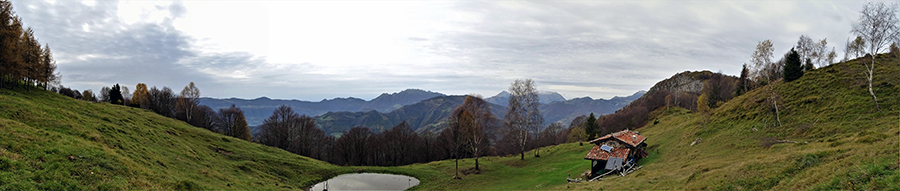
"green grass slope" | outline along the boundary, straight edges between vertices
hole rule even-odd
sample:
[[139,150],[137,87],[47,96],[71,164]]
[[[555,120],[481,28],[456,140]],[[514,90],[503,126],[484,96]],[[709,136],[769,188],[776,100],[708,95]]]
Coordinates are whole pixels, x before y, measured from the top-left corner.
[[75,100],[45,91],[36,90],[32,91],[0,89],[0,190],[59,190],[182,189],[211,190],[229,189],[252,190],[267,189],[300,188],[350,170],[276,149],[216,134],[173,119],[163,117],[149,111],[104,103],[91,103]]
[[[569,184],[564,179],[570,173],[575,176],[589,169],[589,161],[582,159],[592,146],[573,143],[542,148],[542,158],[527,157],[523,162],[517,156],[503,157],[489,157],[482,159],[483,173],[466,175],[460,180],[453,180],[453,160],[399,167],[429,174],[430,182],[417,187],[426,190],[516,190],[537,189],[560,190],[568,189],[587,190],[900,190],[900,82],[900,59],[881,57],[876,68],[875,87],[883,112],[876,112],[863,77],[864,69],[859,60],[838,64],[808,72],[799,80],[787,83],[779,82],[772,86],[781,99],[779,103],[781,126],[772,127],[773,118],[766,100],[772,93],[765,86],[736,98],[709,113],[698,113],[679,108],[658,109],[651,114],[659,121],[636,129],[647,138],[651,155],[639,163],[645,167],[627,176],[592,182]],[[460,162],[460,169],[468,169],[474,166],[472,158]],[[699,143],[691,146],[699,138]]]

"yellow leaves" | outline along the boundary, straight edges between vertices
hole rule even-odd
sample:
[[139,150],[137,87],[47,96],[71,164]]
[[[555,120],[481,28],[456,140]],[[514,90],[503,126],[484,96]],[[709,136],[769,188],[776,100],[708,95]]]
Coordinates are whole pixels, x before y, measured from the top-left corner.
[[710,110],[710,108],[708,104],[708,95],[705,93],[698,97],[697,102],[697,106],[699,111],[704,113],[708,113]]

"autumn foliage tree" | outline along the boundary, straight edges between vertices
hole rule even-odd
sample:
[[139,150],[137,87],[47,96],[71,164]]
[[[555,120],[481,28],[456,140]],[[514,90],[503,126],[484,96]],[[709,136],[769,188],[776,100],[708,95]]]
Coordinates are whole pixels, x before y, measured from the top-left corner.
[[489,104],[478,96],[468,95],[463,104],[455,108],[450,117],[450,125],[455,127],[448,128],[451,131],[460,131],[455,133],[459,136],[460,145],[475,158],[475,166],[476,170],[480,170],[478,159],[489,149],[490,139],[486,132],[490,129],[495,129],[498,123],[496,117],[491,113]]
[[135,87],[134,93],[132,95],[131,102],[132,106],[133,106],[145,109],[149,109],[150,107],[150,94],[147,85],[143,83],[138,83]]
[[58,82],[59,76],[55,72],[56,66],[48,45],[42,46],[34,36],[34,31],[30,28],[24,28],[20,18],[14,12],[11,2],[4,0],[0,0],[0,88],[25,85],[30,86],[40,86],[49,89],[49,84]]
[[588,136],[586,131],[585,128],[586,120],[588,116],[584,115],[582,115],[577,117],[570,122],[569,128],[569,132],[567,138],[567,142],[578,142],[586,140]]

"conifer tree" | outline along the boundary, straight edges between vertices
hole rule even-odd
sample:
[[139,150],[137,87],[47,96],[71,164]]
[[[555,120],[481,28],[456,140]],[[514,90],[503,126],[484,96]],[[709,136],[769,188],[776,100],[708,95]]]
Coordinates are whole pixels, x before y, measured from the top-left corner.
[[109,100],[111,104],[116,104],[120,105],[124,104],[124,101],[121,93],[119,84],[115,84],[110,90],[108,94],[109,96]]
[[589,141],[598,137],[601,133],[597,122],[594,114],[592,112],[587,119],[584,126],[586,132],[588,136],[588,141]]
[[785,62],[784,71],[783,73],[785,82],[790,82],[799,78],[802,77],[803,73],[801,61],[798,53],[792,48],[790,52],[787,56]]

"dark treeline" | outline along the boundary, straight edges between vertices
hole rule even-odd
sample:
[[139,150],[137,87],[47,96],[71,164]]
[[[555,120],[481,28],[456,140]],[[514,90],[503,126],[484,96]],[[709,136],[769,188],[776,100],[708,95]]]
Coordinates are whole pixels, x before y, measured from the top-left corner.
[[34,86],[46,88],[51,84],[59,82],[59,75],[55,73],[56,65],[48,45],[41,46],[40,42],[34,37],[34,32],[30,27],[24,28],[20,18],[14,12],[11,2],[4,0],[0,0],[0,88]]

